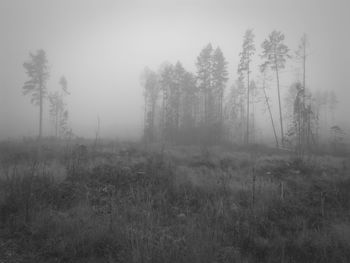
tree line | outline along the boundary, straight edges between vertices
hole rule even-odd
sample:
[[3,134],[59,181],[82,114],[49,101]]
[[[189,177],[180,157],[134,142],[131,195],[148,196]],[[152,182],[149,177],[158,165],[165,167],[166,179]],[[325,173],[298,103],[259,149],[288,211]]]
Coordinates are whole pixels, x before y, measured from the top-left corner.
[[[237,68],[238,77],[227,92],[225,91],[228,80],[228,64],[220,48],[215,48],[209,43],[200,52],[196,61],[196,73],[188,72],[179,61],[175,65],[168,63],[163,64],[157,72],[146,67],[141,77],[144,94],[144,131],[143,135],[145,142],[159,141],[177,143],[204,143],[208,144],[230,142],[250,144],[256,141],[256,130],[255,112],[258,104],[264,105],[270,121],[272,134],[277,147],[294,147],[300,155],[306,151],[317,148],[320,136],[320,127],[321,119],[333,116],[332,122],[328,120],[323,129],[329,132],[331,127],[330,123],[334,123],[334,113],[337,103],[337,99],[334,91],[317,92],[313,94],[306,82],[308,50],[309,46],[308,39],[305,33],[301,38],[299,46],[293,53],[285,43],[285,36],[282,32],[273,30],[261,44],[262,51],[260,55],[261,62],[258,68],[254,73],[253,61],[256,57],[255,35],[252,29],[248,29],[243,36],[242,50],[239,54],[240,59]],[[296,62],[301,73],[298,81],[291,83],[283,100],[282,96],[280,79],[288,61]],[[273,101],[267,90],[274,85],[277,101]],[[272,109],[275,103],[278,107],[278,116],[276,120]]]

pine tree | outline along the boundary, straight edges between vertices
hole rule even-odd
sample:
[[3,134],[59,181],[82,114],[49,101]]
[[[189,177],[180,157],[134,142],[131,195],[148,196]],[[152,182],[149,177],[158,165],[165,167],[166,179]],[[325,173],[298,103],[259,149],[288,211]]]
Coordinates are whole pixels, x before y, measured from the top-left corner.
[[212,83],[213,89],[216,99],[217,105],[216,109],[217,113],[217,119],[221,124],[222,122],[222,117],[223,119],[222,113],[223,97],[224,93],[225,85],[228,79],[227,63],[220,48],[218,47],[214,52],[212,60]]
[[212,88],[213,110],[214,112],[210,115],[214,115],[213,119],[213,123],[215,128],[214,131],[216,135],[216,140],[220,141],[222,139],[223,127],[223,99],[225,86],[228,79],[227,63],[220,48],[218,46],[214,52],[212,58]]
[[49,99],[50,111],[49,109],[50,114],[54,121],[55,129],[55,138],[60,137],[63,135],[67,135],[68,129],[68,117],[69,115],[68,110],[66,107],[65,101],[64,97],[70,94],[67,87],[67,82],[66,77],[62,76],[59,81],[59,84],[61,87],[60,91],[57,91],[53,93],[49,94],[48,99]]
[[246,137],[246,142],[248,145],[249,141],[249,122],[250,108],[249,110],[250,102],[250,80],[251,66],[252,56],[253,56],[255,52],[254,37],[253,31],[250,29],[246,31],[242,47],[243,50],[240,54],[240,62],[238,68],[238,72],[242,81],[246,76],[247,86],[247,112]]
[[23,65],[29,78],[29,80],[24,83],[23,90],[23,94],[26,95],[30,94],[32,95],[31,99],[31,103],[35,105],[39,106],[39,134],[38,138],[40,139],[42,136],[43,111],[43,106],[44,100],[47,94],[46,83],[49,77],[48,64],[45,51],[41,49],[35,54],[29,53],[30,60],[24,63]]
[[210,104],[209,106],[210,95],[212,88],[212,57],[213,49],[210,43],[202,50],[197,58],[197,64],[196,62],[197,70],[197,79],[198,85],[200,92],[200,109],[201,119],[203,124],[208,125],[209,121],[209,110]]
[[175,98],[174,90],[177,88],[174,88],[175,84],[175,70],[173,64],[169,64],[164,66],[161,70],[160,75],[160,88],[162,92],[162,105],[162,134],[163,140],[174,140],[174,135],[173,133],[174,129],[174,111],[173,107]]
[[153,141],[155,138],[155,117],[156,105],[158,100],[159,92],[159,82],[157,74],[153,71],[147,68],[143,72],[142,80],[144,88],[145,109],[144,136],[145,140]]
[[262,44],[263,52],[261,56],[265,61],[262,66],[264,68],[269,67],[276,72],[276,77],[277,85],[278,101],[279,107],[280,125],[281,139],[282,147],[284,144],[284,135],[283,124],[282,109],[280,91],[280,83],[279,76],[280,70],[285,67],[286,59],[290,57],[288,53],[290,49],[283,43],[285,38],[284,34],[278,31],[273,31],[269,36]]

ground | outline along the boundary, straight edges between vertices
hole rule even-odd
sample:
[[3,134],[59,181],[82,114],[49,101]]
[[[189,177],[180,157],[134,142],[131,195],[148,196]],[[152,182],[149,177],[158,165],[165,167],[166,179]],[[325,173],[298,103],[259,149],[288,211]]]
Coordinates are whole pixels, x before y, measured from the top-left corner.
[[289,153],[261,146],[244,147],[228,146],[199,147],[195,146],[146,145],[139,143],[116,143],[108,142],[98,145],[88,142],[71,142],[45,141],[40,143],[29,141],[23,142],[4,142],[0,144],[0,262],[258,262],[350,262],[350,160],[348,156],[307,155],[300,159]]

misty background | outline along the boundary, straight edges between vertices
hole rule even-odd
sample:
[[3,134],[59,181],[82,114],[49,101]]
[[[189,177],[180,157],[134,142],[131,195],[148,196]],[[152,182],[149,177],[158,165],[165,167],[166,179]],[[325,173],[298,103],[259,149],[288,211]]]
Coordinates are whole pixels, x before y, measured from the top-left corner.
[[[335,90],[339,102],[336,114],[336,122],[347,130],[350,126],[348,121],[350,90],[350,60],[349,3],[345,0],[327,1],[303,0],[283,1],[272,0],[262,1],[228,1],[224,0],[188,1],[166,1],[156,0],[146,1],[78,0],[74,1],[64,0],[58,1],[36,0],[1,0],[0,8],[0,139],[14,138],[24,136],[33,136],[37,135],[38,108],[30,104],[30,99],[22,94],[22,87],[27,78],[22,64],[29,59],[29,52],[35,53],[39,49],[45,49],[50,68],[50,78],[47,84],[48,93],[59,89],[59,79],[63,74],[66,78],[71,95],[67,97],[67,103],[70,114],[70,125],[77,136],[94,137],[98,115],[101,121],[101,137],[130,139],[141,137],[143,128],[143,88],[140,83],[141,72],[147,66],[157,71],[164,61],[175,63],[179,59],[187,70],[195,72],[195,61],[202,48],[210,42],[215,46],[219,46],[228,62],[229,80],[226,87],[227,91],[237,77],[237,70],[244,32],[249,28],[253,28],[257,50],[253,60],[254,65],[253,74],[254,79],[260,63],[261,44],[272,30],[281,30],[286,36],[285,42],[294,54],[303,33],[307,33],[310,45],[307,65],[306,86],[313,91]],[[290,60],[280,79],[283,94],[292,82],[301,77],[297,63]],[[44,111],[44,135],[52,135],[53,131],[46,101]],[[258,121],[260,126],[267,122],[269,116],[261,114]],[[271,90],[274,94],[275,88],[272,83]],[[271,132],[267,127],[265,133]]]

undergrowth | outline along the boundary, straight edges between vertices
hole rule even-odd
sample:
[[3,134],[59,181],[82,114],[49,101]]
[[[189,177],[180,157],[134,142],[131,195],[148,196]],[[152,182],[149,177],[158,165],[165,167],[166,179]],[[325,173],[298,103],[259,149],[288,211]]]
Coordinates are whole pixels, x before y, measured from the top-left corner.
[[[325,166],[313,161],[296,161],[289,157],[253,156],[248,153],[236,154],[231,150],[222,155],[214,151],[187,153],[185,147],[180,153],[175,150],[163,154],[138,150],[109,153],[80,147],[45,148],[51,155],[42,154],[43,148],[17,146],[1,148],[0,209],[0,262],[221,262],[350,262],[350,248],[350,180],[344,167]],[[63,167],[66,176],[57,175],[57,166]]]

